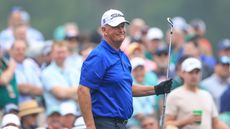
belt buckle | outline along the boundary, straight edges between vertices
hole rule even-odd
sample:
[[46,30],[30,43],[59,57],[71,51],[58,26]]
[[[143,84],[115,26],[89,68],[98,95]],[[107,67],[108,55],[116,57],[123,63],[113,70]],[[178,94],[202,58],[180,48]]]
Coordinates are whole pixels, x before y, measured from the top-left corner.
[[128,120],[117,118],[113,119],[115,120],[115,122],[123,124],[127,124]]
[[125,120],[121,123],[126,124],[127,124],[128,120]]

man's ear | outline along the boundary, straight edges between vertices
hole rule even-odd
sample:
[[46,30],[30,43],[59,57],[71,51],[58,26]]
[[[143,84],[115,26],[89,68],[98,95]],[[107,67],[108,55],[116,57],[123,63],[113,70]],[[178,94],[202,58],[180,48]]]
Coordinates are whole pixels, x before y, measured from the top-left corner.
[[106,27],[102,26],[104,27],[101,27],[101,32],[104,34],[106,34]]

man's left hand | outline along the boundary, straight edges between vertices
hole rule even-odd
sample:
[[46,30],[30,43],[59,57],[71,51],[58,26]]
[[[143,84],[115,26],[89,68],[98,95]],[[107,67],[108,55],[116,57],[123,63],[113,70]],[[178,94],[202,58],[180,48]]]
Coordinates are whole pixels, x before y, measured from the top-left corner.
[[154,89],[155,89],[155,94],[158,95],[168,93],[171,91],[172,83],[172,79],[167,79],[169,80],[164,81],[157,85],[156,85]]

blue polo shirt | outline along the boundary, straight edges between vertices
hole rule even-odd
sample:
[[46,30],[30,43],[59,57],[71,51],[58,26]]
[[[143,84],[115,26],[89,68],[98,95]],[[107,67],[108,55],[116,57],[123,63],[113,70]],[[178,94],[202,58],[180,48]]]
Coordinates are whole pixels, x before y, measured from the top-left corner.
[[87,87],[91,88],[92,106],[92,110],[94,117],[110,117],[117,118],[126,119],[130,118],[133,112],[132,99],[132,84],[131,69],[131,65],[127,56],[120,50],[118,51],[113,48],[103,39],[100,44],[93,50],[84,62],[81,71],[80,84]]

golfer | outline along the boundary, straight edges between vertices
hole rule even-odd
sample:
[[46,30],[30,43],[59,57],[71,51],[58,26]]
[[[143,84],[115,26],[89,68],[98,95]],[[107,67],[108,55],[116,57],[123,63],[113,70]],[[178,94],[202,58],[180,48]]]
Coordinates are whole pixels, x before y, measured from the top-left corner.
[[80,83],[78,90],[78,97],[80,106],[85,122],[87,129],[126,129],[126,125],[127,121],[131,116],[133,112],[132,99],[133,96],[140,96],[157,95],[167,93],[169,93],[171,89],[172,80],[170,79],[160,83],[156,86],[142,86],[132,85],[131,68],[130,62],[128,58],[120,48],[122,43],[125,38],[125,24],[130,22],[127,22],[122,12],[117,10],[111,9],[104,13],[101,19],[101,28],[103,36],[103,39],[97,47],[92,51],[83,64],[81,72]]

